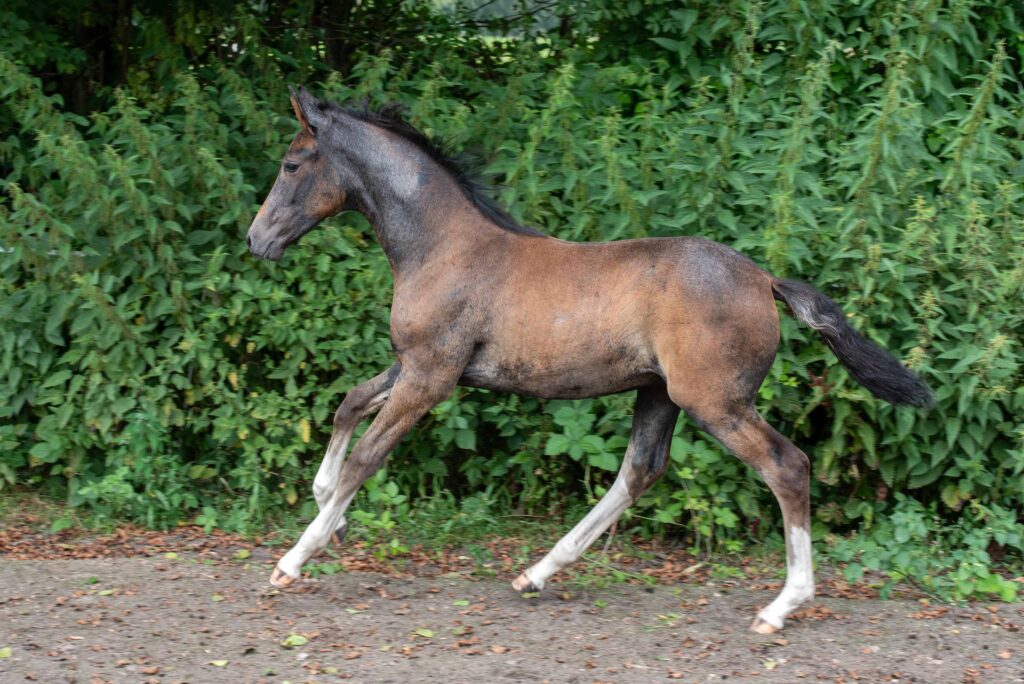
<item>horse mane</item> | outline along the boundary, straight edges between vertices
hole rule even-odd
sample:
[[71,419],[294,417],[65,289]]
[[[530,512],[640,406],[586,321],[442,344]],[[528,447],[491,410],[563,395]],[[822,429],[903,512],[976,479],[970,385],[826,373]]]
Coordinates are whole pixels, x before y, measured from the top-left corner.
[[490,196],[487,185],[482,181],[473,161],[466,155],[453,149],[451,143],[428,135],[415,127],[405,119],[405,107],[398,103],[388,103],[377,109],[371,109],[366,102],[360,108],[344,107],[328,101],[319,101],[318,106],[322,111],[341,113],[392,132],[413,144],[440,166],[454,179],[466,198],[479,210],[484,217],[504,230],[521,234],[535,236],[545,235],[541,231],[519,223]]

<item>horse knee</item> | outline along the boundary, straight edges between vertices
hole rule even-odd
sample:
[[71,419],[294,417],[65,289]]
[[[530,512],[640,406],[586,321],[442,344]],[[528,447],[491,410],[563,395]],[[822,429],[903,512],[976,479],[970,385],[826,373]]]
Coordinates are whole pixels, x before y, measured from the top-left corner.
[[319,481],[315,479],[312,488],[314,498],[317,502],[321,502],[323,500],[330,494],[329,485],[325,482]]
[[352,428],[357,420],[355,402],[350,393],[343,401],[334,414],[333,425],[335,431],[339,431]]

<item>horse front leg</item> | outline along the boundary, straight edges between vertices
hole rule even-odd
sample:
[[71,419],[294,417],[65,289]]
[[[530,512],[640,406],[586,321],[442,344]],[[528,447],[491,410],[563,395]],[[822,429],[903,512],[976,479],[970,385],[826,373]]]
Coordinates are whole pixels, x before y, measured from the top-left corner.
[[[386,371],[350,390],[334,415],[332,436],[313,483],[313,492],[318,508],[322,509],[328,503],[331,493],[336,489],[339,475],[354,430],[363,419],[380,409],[387,400],[391,389],[399,374],[401,364],[395,364]],[[344,518],[334,534],[336,543],[340,543],[346,529]]]
[[273,571],[270,581],[275,586],[282,588],[289,586],[299,577],[303,565],[326,547],[333,533],[340,528],[345,518],[345,513],[360,486],[379,469],[390,452],[421,417],[452,391],[458,376],[443,381],[429,372],[418,372],[401,368],[383,407],[343,464],[335,487],[322,506],[319,513],[302,534],[297,544],[282,557]]
[[579,558],[586,549],[606,530],[663,474],[667,466],[670,441],[680,409],[669,398],[664,387],[656,388],[639,388],[635,405],[630,441],[618,475],[612,486],[596,506],[537,563],[521,574],[511,585],[517,591],[537,591],[543,588],[547,580],[554,574]]

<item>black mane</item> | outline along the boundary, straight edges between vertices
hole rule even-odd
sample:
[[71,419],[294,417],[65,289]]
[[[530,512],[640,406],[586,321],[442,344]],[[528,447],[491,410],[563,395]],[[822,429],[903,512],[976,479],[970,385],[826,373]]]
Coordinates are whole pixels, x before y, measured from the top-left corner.
[[340,112],[394,133],[415,145],[452,176],[465,195],[484,217],[501,228],[516,233],[538,236],[544,233],[531,227],[521,225],[510,215],[487,193],[487,189],[465,156],[452,150],[448,143],[437,140],[417,129],[404,118],[405,107],[397,103],[389,103],[374,111],[366,104],[361,108],[341,107],[333,102],[320,101],[318,105],[321,110]]

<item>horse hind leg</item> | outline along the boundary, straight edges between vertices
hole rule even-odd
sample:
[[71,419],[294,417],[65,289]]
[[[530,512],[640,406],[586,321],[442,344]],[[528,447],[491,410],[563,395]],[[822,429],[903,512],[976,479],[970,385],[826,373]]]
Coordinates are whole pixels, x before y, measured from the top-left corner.
[[768,635],[782,629],[787,616],[814,596],[814,588],[810,523],[809,482],[810,465],[807,456],[787,439],[769,426],[753,407],[748,407],[737,411],[723,412],[713,417],[709,416],[710,411],[689,412],[703,427],[737,456],[757,470],[777,498],[782,512],[786,545],[787,573],[784,588],[772,603],[760,611],[751,626],[752,631]]
[[680,409],[669,399],[665,388],[639,388],[635,406],[630,441],[618,475],[611,488],[592,510],[537,563],[521,574],[511,585],[517,591],[539,591],[552,575],[577,560],[590,545],[620,517],[622,513],[646,491],[663,473],[667,466],[670,440]]

